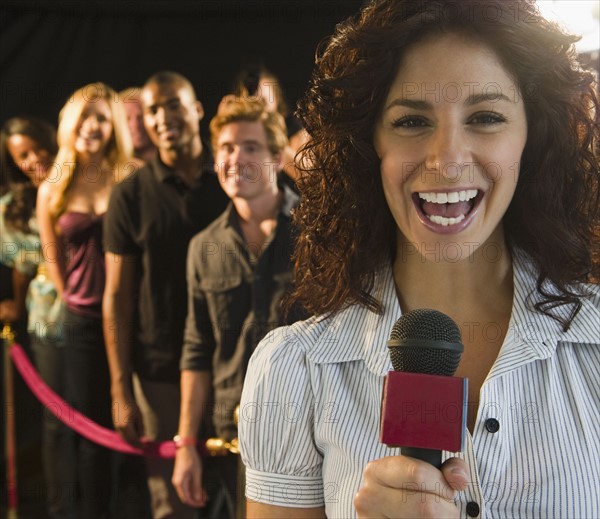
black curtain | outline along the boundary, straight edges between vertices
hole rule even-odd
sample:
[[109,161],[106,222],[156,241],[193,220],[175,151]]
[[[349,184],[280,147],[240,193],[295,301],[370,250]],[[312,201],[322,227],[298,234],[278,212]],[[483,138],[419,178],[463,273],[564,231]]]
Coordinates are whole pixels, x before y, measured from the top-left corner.
[[118,91],[129,86],[139,86],[154,72],[165,69],[180,72],[191,80],[206,111],[204,131],[221,97],[230,91],[235,74],[247,61],[259,59],[279,77],[291,107],[305,90],[314,62],[315,49],[320,41],[332,33],[337,23],[358,10],[363,1],[355,0],[112,0],[95,1],[73,0],[3,0],[0,6],[0,122],[19,114],[38,115],[56,124],[58,112],[73,91],[89,82],[104,81]]

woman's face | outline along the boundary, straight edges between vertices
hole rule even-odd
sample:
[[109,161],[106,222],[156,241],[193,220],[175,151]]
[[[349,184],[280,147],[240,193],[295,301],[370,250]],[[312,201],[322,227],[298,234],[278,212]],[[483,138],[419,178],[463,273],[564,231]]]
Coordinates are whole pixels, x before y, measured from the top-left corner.
[[40,144],[30,137],[23,134],[13,134],[7,139],[6,143],[7,149],[16,165],[30,180],[37,187],[45,178],[52,163],[53,158],[49,151],[40,146]]
[[417,248],[425,259],[436,247],[453,245],[457,259],[465,259],[490,239],[503,241],[502,220],[515,191],[519,172],[521,156],[527,139],[527,124],[524,106],[517,85],[492,49],[481,43],[456,34],[448,34],[435,39],[430,38],[416,44],[406,52],[375,128],[374,145],[381,162],[381,176],[386,199],[397,225],[401,242]]
[[102,156],[105,152],[113,131],[112,114],[109,106],[106,100],[102,99],[97,99],[87,103],[81,115],[75,130],[75,148],[78,153],[89,156]]

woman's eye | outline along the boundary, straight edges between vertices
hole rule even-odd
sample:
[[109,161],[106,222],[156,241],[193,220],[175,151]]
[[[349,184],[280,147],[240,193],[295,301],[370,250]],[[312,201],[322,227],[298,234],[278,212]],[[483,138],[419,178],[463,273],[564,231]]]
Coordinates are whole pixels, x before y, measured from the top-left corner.
[[422,117],[410,116],[406,116],[395,120],[391,125],[395,128],[407,128],[407,129],[423,127],[429,125],[426,119]]
[[506,122],[506,118],[500,114],[493,112],[477,113],[468,121],[472,124],[492,125],[501,123]]

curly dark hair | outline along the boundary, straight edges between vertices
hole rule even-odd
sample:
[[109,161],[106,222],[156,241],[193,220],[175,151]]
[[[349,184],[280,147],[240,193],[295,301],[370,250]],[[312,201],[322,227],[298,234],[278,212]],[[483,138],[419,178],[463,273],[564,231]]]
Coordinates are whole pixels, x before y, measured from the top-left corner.
[[[517,83],[525,105],[528,131],[517,188],[503,222],[509,247],[518,247],[530,255],[539,270],[537,288],[542,300],[535,305],[538,311],[554,317],[567,328],[582,304],[575,284],[598,277],[598,263],[591,258],[597,253],[600,198],[598,149],[600,112],[593,74],[580,68],[573,43],[579,38],[562,32],[558,26],[542,18],[532,0],[375,0],[337,27],[335,32],[317,51],[316,66],[308,89],[297,110],[311,138],[303,158],[304,175],[298,184],[304,199],[294,215],[300,232],[296,253],[296,289],[291,299],[302,304],[313,315],[332,314],[351,304],[360,304],[380,313],[381,303],[369,295],[376,271],[394,255],[396,227],[384,197],[380,175],[380,163],[373,144],[374,128],[405,51],[412,45],[435,32],[459,32],[484,42],[494,49]],[[553,307],[572,303],[571,316],[565,320],[553,315]]]
[[56,130],[48,123],[40,119],[30,116],[12,117],[6,121],[0,131],[0,182],[2,194],[9,190],[12,194],[11,202],[7,205],[4,217],[7,225],[24,232],[29,232],[29,221],[35,209],[37,188],[14,161],[8,150],[7,141],[12,135],[25,135],[35,141],[53,157],[57,154]]

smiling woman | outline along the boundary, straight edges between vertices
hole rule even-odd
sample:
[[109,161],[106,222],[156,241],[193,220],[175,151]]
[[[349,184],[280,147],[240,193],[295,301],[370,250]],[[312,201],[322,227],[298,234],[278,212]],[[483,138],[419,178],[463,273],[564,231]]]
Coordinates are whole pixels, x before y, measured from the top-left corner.
[[[133,149],[125,115],[114,91],[103,83],[94,83],[77,90],[66,103],[60,114],[58,133],[59,149],[52,172],[41,185],[38,191],[37,214],[43,251],[49,274],[65,306],[57,326],[64,351],[65,397],[75,408],[99,424],[109,428],[112,424],[109,376],[102,329],[101,306],[105,280],[105,268],[102,243],[102,221],[113,185],[140,164],[132,157]],[[111,490],[111,456],[109,451],[82,437],[78,437],[74,466],[70,466],[81,492],[81,510],[75,514],[81,517],[99,517],[109,513]]]
[[[63,295],[66,279],[66,251],[61,249],[58,224],[59,217],[67,217],[67,212],[91,216],[101,215],[105,212],[112,185],[122,178],[139,164],[131,158],[133,148],[124,113],[115,93],[110,87],[101,83],[92,83],[74,92],[61,111],[59,119],[58,136],[59,149],[52,172],[41,185],[38,194],[38,216],[45,253],[52,254],[49,272],[61,296],[68,302],[73,286],[67,286],[67,293]],[[100,298],[97,294],[93,303],[99,311]],[[89,299],[84,306],[90,304]]]
[[[248,517],[493,517],[598,516],[600,482],[596,414],[600,412],[599,355],[600,289],[587,283],[599,270],[593,258],[600,213],[599,109],[593,74],[581,68],[572,45],[577,40],[540,16],[532,0],[481,0],[477,2],[392,0],[373,0],[356,16],[344,22],[318,54],[311,84],[298,112],[311,139],[303,155],[305,170],[298,185],[303,199],[293,218],[300,229],[296,253],[296,292],[290,301],[302,303],[314,317],[302,323],[276,331],[259,345],[250,362],[241,404],[240,447],[247,470]],[[435,309],[454,319],[461,332],[464,350],[456,375],[470,379],[463,459],[446,452],[441,470],[379,443],[379,413],[384,377],[391,368],[386,346],[389,331],[400,315],[419,308]],[[252,411],[268,406],[272,409],[299,408],[302,412],[293,421],[276,414],[264,419]],[[525,403],[536,411],[531,420],[515,420],[513,412]],[[326,419],[317,412],[324,402],[335,405],[334,419]],[[556,423],[550,432],[539,424]]]
[[[527,135],[527,126],[524,104],[520,96],[510,98],[497,92],[486,95],[486,88],[492,84],[501,92],[516,92],[518,88],[493,51],[484,43],[454,33],[441,37],[437,35],[419,42],[405,56],[385,102],[383,112],[375,127],[374,146],[380,161],[384,195],[400,232],[397,237],[400,244],[410,242],[426,249],[432,241],[443,243],[450,240],[461,245],[464,258],[491,239],[505,249],[501,220],[514,194],[518,175],[509,174],[518,170]],[[437,85],[456,85],[460,96],[432,95]],[[411,168],[410,175],[406,175],[407,167]],[[505,174],[493,174],[498,169]],[[409,93],[407,85],[413,86]],[[459,200],[462,191],[464,200]]]
[[[599,268],[590,261],[591,230],[598,213],[598,180],[593,172],[598,160],[593,150],[597,134],[593,123],[599,112],[589,110],[597,105],[593,74],[574,63],[573,44],[578,37],[559,32],[559,28],[540,17],[533,1],[491,2],[460,9],[458,2],[435,1],[427,8],[403,2],[395,8],[386,2],[374,2],[362,22],[343,24],[319,56],[310,90],[299,106],[312,139],[305,159],[309,173],[302,182],[305,203],[298,208],[298,221],[304,230],[299,240],[297,297],[315,314],[339,311],[346,303],[360,303],[377,310],[378,304],[368,293],[373,281],[374,265],[388,260],[397,240],[396,223],[385,200],[384,181],[372,172],[380,169],[376,137],[386,131],[402,144],[434,130],[437,137],[445,135],[422,111],[470,109],[475,117],[449,138],[462,140],[453,152],[459,156],[443,158],[436,176],[455,187],[462,187],[457,181],[477,174],[473,154],[490,153],[484,143],[496,139],[499,129],[515,126],[514,116],[524,109],[526,142],[521,155],[513,153],[511,161],[498,154],[480,160],[480,185],[518,179],[514,195],[502,220],[509,243],[525,249],[541,265],[540,287],[547,278],[558,284],[561,295],[547,292],[542,300],[570,303],[569,281],[584,281]],[[450,56],[441,45],[427,56],[437,64],[437,69],[403,52],[425,39],[439,41],[441,34],[454,31],[471,42],[483,44],[477,57],[485,77],[460,56]],[[396,149],[404,178],[437,179],[431,163],[420,164],[421,158]],[[417,74],[413,78],[399,77],[410,64]],[[380,120],[393,111],[395,119],[386,128]],[[569,173],[574,166],[583,172],[576,181]],[[384,14],[399,18],[397,23],[383,23]],[[444,65],[450,57],[457,70]],[[338,60],[341,54],[347,57],[343,67]],[[425,77],[424,69],[437,74]],[[471,151],[476,138],[481,144]]]

